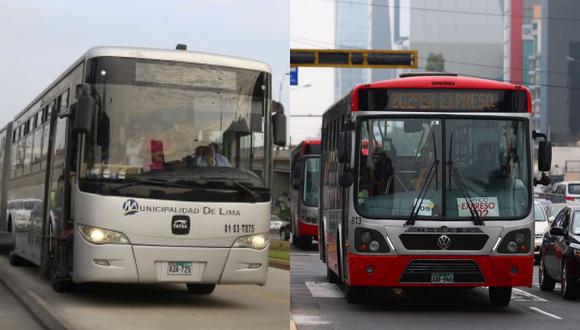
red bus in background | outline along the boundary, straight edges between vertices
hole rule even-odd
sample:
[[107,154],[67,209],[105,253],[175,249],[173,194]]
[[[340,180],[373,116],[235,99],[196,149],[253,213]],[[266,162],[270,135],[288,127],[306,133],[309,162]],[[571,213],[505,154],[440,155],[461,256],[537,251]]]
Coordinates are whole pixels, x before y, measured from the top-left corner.
[[469,287],[488,286],[491,304],[504,306],[510,303],[512,286],[532,286],[534,222],[532,186],[539,183],[546,185],[550,181],[542,172],[542,179],[533,178],[533,140],[539,137],[538,167],[541,172],[550,169],[551,147],[544,134],[531,131],[531,94],[525,87],[501,82],[446,74],[405,74],[399,79],[359,85],[324,113],[322,126],[319,242],[321,258],[327,265],[327,277],[330,282],[343,284],[348,302],[357,302],[364,298],[366,288],[374,286],[397,287]]
[[320,171],[320,140],[305,140],[298,144],[291,152],[291,178],[290,201],[290,217],[292,237],[293,243],[304,249],[310,248],[313,239],[318,239],[318,219]]

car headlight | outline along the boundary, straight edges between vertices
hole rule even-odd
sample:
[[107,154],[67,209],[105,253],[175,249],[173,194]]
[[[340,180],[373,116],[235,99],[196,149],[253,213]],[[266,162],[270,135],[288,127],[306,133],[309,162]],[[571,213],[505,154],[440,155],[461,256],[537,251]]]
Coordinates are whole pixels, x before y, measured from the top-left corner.
[[244,236],[238,238],[233,245],[234,248],[250,248],[258,250],[262,250],[268,245],[269,241],[269,237],[265,234],[258,234],[254,235]]
[[126,235],[120,232],[89,226],[82,225],[78,225],[79,231],[85,240],[93,244],[128,244],[130,243]]

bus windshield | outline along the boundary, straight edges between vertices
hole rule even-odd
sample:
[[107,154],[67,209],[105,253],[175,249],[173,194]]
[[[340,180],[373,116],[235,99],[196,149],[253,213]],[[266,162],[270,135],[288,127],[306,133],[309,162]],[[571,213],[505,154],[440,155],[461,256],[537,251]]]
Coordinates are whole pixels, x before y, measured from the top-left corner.
[[[474,119],[460,118],[454,119],[442,116],[412,119],[396,118],[376,118],[359,121],[357,136],[357,156],[358,172],[356,204],[359,212],[365,217],[399,219],[408,218],[416,202],[417,219],[463,219],[473,217],[469,205],[473,206],[481,218],[522,218],[528,214],[530,201],[529,182],[529,160],[527,154],[527,122],[519,119],[489,118]],[[420,190],[425,190],[425,198],[418,202]]]
[[320,176],[319,178],[320,161],[320,157],[309,157],[305,159],[305,178],[303,188],[303,201],[304,205],[309,206],[318,206],[319,194],[319,184]]
[[[242,200],[263,201],[270,200],[267,192],[264,150],[265,134],[264,114],[266,109],[268,74],[250,70],[184,63],[113,58],[97,58],[88,65],[88,76],[98,105],[92,131],[84,137],[84,160],[80,167],[80,186],[82,190],[106,194],[139,197],[150,197],[156,194],[168,199],[238,201]],[[231,198],[224,198],[219,190],[228,191]]]

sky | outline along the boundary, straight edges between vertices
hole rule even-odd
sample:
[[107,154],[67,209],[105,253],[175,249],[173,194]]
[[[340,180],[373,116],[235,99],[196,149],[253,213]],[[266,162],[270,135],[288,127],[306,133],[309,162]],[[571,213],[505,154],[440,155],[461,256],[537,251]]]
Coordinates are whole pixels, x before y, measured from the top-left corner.
[[[298,71],[298,86],[290,88],[291,109],[289,126],[290,126],[290,141],[294,146],[304,139],[320,138],[321,124],[321,115],[335,102],[334,93],[334,80],[335,70],[328,68],[310,68],[300,67]],[[321,48],[306,41],[315,40],[334,45],[335,4],[331,2],[325,1],[297,0],[290,0],[290,48]],[[291,117],[296,115],[305,116],[310,115],[313,117]]]
[[0,110],[0,128],[4,126],[36,97],[88,49],[95,46],[126,46],[174,49],[177,43],[188,44],[188,50],[221,54],[259,60],[270,64],[272,68],[272,87],[274,99],[278,99],[280,82],[284,79],[281,98],[285,108],[289,107],[288,71],[289,67],[289,0],[165,0],[161,1],[145,0],[49,0],[0,0]]

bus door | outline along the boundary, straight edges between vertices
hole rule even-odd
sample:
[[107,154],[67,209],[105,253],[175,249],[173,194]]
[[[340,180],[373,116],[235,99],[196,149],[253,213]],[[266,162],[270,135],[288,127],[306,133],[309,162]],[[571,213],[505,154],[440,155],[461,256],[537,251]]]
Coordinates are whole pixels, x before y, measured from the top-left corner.
[[73,160],[76,153],[74,140],[72,136],[72,128],[70,123],[74,122],[70,114],[64,113],[67,109],[59,106],[60,112],[54,110],[51,120],[51,138],[49,142],[49,149],[48,166],[45,193],[46,206],[43,227],[43,254],[44,258],[42,274],[46,276],[53,276],[57,278],[67,278],[71,266],[69,262],[72,253],[72,236],[74,225],[71,220],[71,175],[75,173],[72,167]]

